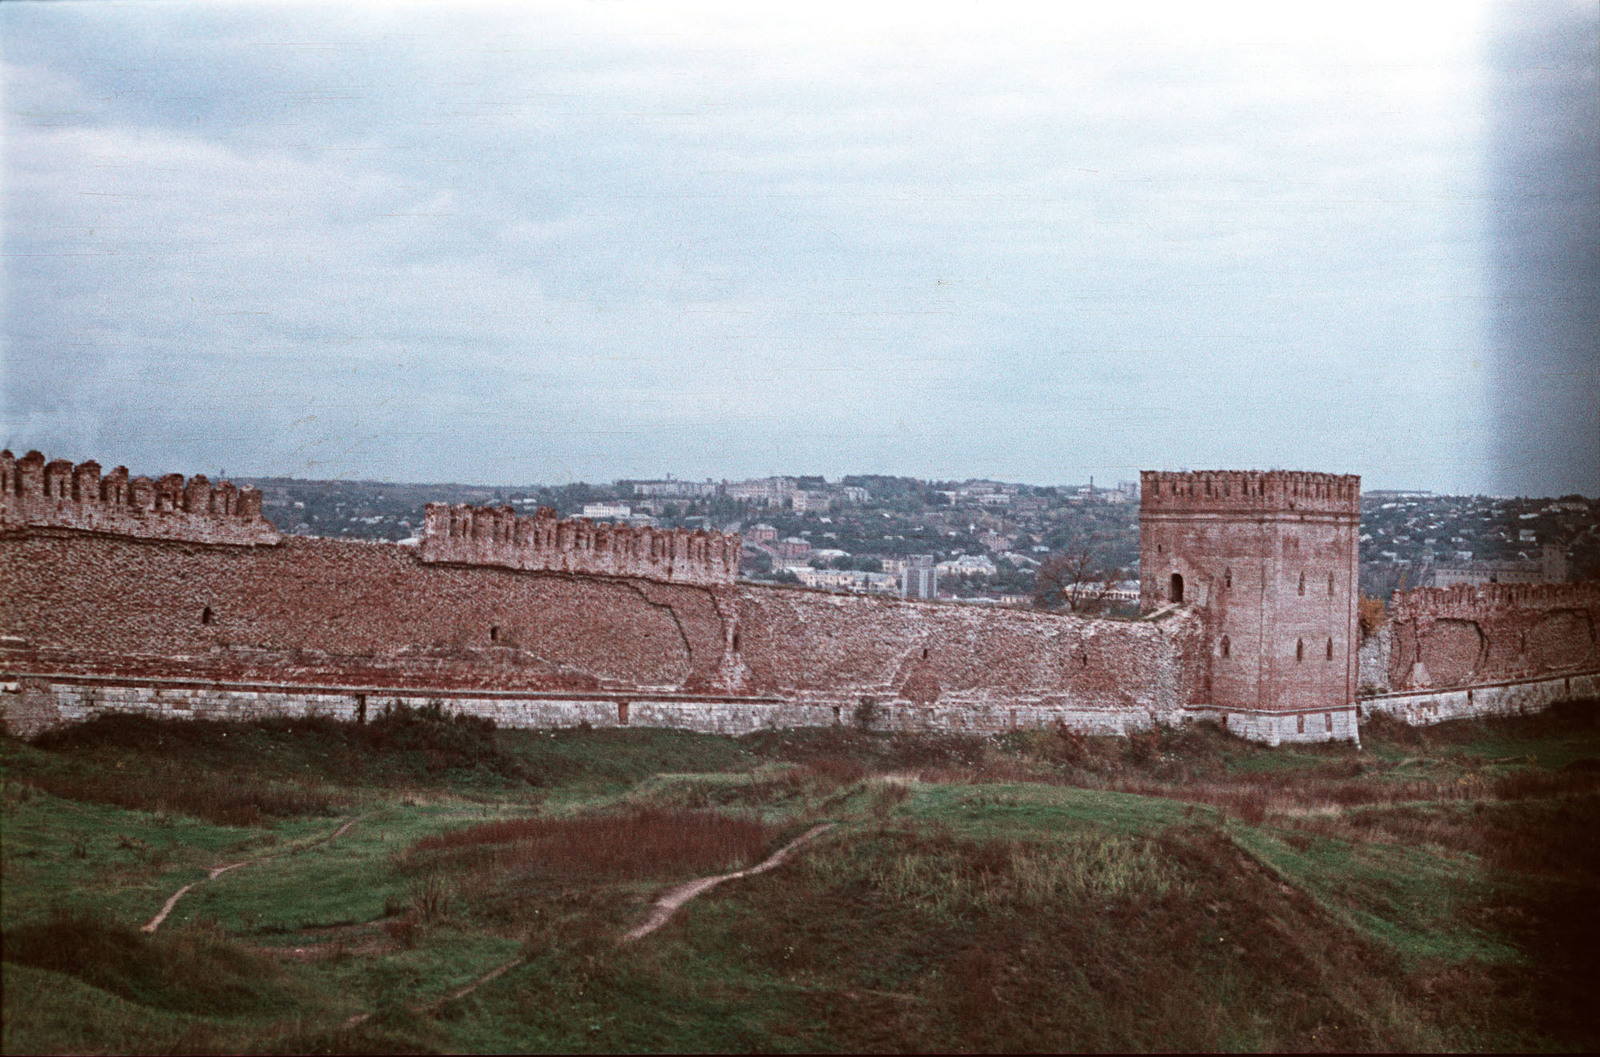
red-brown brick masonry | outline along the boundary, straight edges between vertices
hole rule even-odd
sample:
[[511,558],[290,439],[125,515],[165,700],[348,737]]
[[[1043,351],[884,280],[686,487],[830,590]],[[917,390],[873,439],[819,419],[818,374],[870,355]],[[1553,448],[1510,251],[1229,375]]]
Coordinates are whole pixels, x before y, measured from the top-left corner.
[[1197,621],[1190,617],[1139,623],[901,601],[732,583],[738,538],[716,534],[607,532],[589,523],[515,517],[508,511],[432,506],[422,547],[284,536],[256,527],[248,543],[231,537],[233,515],[183,506],[142,506],[114,525],[75,512],[95,500],[33,490],[33,476],[18,474],[0,501],[0,670],[314,686],[375,686],[418,689],[764,695],[853,706],[869,695],[892,705],[1025,705],[1135,713],[1144,721],[1179,708],[1202,663]]
[[1390,684],[1400,690],[1458,687],[1541,677],[1600,668],[1600,648],[1595,631],[1600,618],[1600,584],[1587,582],[1572,584],[1488,584],[1419,589],[1396,594],[1391,605],[1394,641],[1390,656]]
[[[1042,722],[1117,732],[1210,715],[1246,736],[1272,741],[1354,738],[1356,478],[1294,472],[1145,474],[1141,533],[1145,619],[1130,621],[853,596],[735,582],[740,543],[737,535],[625,529],[496,509],[430,505],[421,547],[280,535],[263,516],[256,491],[172,474],[157,481],[5,451],[0,461],[0,707],[14,720],[27,702],[30,730],[102,707],[162,707],[163,685],[198,709],[311,708],[387,690],[396,699],[438,695],[524,725],[577,721],[578,715],[738,730],[763,722],[822,722],[872,700],[902,729],[996,730]],[[1436,686],[1450,680],[1595,669],[1595,588],[1442,597],[1427,610],[1418,591],[1396,603],[1395,685],[1418,686],[1417,659]]]
[[1141,484],[1141,604],[1147,612],[1174,601],[1174,593],[1181,590],[1184,602],[1204,606],[1209,685],[1196,686],[1195,705],[1209,704],[1224,712],[1342,711],[1353,708],[1356,695],[1356,655],[1360,478],[1317,473],[1216,471],[1185,473],[1144,472]]

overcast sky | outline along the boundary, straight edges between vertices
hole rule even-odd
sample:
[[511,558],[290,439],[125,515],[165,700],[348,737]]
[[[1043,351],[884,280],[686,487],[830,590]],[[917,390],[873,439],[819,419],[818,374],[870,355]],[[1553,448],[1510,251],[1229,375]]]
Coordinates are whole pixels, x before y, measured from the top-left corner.
[[1558,0],[1498,9],[1484,3],[1170,4],[753,4],[536,4],[24,3],[3,4],[3,444],[159,471],[509,483],[810,473],[1108,483],[1146,468],[1299,468],[1363,474],[1366,486],[1511,493],[1600,492],[1600,363],[1596,247],[1596,4]]

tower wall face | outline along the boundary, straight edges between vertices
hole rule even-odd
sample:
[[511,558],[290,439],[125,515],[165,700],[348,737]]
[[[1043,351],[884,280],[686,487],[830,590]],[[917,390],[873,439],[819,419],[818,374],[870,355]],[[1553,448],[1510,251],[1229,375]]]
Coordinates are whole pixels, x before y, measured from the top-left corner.
[[1222,711],[1303,713],[1306,736],[1328,734],[1336,724],[1327,714],[1353,708],[1357,685],[1357,628],[1359,477],[1278,471],[1166,473],[1146,471],[1142,476],[1141,529],[1141,606],[1146,613],[1176,601],[1174,576],[1182,577],[1182,602],[1203,611],[1209,671],[1188,704]]

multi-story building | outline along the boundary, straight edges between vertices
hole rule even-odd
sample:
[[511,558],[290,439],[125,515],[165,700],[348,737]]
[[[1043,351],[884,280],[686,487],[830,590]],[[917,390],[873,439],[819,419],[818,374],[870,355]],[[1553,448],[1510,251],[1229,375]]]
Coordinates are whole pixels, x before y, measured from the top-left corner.
[[773,549],[784,561],[804,561],[810,557],[813,549],[811,543],[799,537],[788,537],[773,545]]
[[933,562],[933,555],[914,555],[906,559],[906,565],[902,572],[902,597],[909,599],[933,599],[938,597],[938,571]]
[[772,477],[724,484],[722,493],[728,498],[761,506],[774,507],[783,505],[786,500],[791,499],[798,487],[797,482],[792,477]]
[[703,482],[682,481],[669,479],[664,481],[652,481],[630,482],[634,495],[655,498],[706,498],[716,495],[720,487],[709,479]]
[[1475,585],[1494,583],[1565,583],[1569,576],[1569,567],[1565,546],[1552,540],[1542,546],[1540,560],[1471,561],[1469,551],[1467,559],[1438,563],[1431,566],[1427,580],[1429,586],[1442,587],[1464,584]]
[[988,577],[997,574],[997,568],[987,556],[977,556],[963,555],[948,561],[939,563],[936,568],[939,572],[959,577]]

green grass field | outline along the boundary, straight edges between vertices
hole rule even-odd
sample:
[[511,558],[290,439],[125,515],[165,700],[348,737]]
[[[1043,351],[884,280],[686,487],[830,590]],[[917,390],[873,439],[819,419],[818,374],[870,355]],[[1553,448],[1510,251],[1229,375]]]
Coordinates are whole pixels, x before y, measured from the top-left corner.
[[[1205,728],[1114,740],[1032,730],[998,738],[878,736],[849,728],[767,732],[738,739],[656,730],[513,732],[423,711],[391,714],[359,728],[318,720],[176,725],[117,715],[30,743],[0,739],[4,1052],[178,1052],[1029,1050],[1598,1050],[1600,1035],[1600,702],[1529,717],[1416,730],[1378,722],[1364,729],[1365,747],[1260,748]],[[750,866],[820,822],[835,824],[774,870],[714,887],[645,939],[619,942],[670,884]],[[184,885],[191,886],[154,932],[141,930]]]

